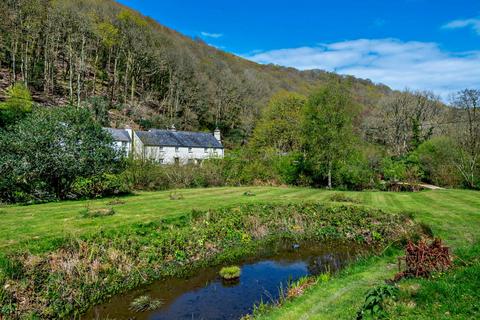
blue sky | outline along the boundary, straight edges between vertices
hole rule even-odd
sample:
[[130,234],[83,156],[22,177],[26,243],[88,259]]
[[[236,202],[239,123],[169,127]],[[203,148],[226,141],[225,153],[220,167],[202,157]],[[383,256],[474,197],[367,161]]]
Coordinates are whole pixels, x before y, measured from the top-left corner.
[[430,89],[446,98],[451,92],[466,87],[480,88],[480,0],[474,0],[346,0],[312,1],[300,0],[255,1],[247,0],[242,1],[140,0],[119,0],[124,4],[135,9],[167,26],[192,37],[201,37],[209,44],[260,63],[272,63],[304,69],[318,68],[370,79],[375,82],[381,82],[398,89],[408,88],[425,90]]

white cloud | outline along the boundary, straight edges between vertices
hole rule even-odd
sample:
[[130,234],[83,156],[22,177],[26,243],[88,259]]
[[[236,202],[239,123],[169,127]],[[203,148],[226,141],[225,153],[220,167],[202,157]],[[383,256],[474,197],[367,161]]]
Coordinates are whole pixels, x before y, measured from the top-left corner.
[[407,42],[389,38],[387,39],[362,39],[324,44],[320,44],[314,47],[305,47],[273,50],[244,56],[253,61],[266,64],[271,63],[279,65],[297,68],[301,70],[314,69],[319,69],[366,78],[378,83],[383,83],[397,89],[407,88],[425,90],[431,90],[445,98],[452,92],[468,87],[480,88],[480,51],[475,51],[456,53],[442,50],[436,43],[411,41]]
[[219,38],[223,36],[223,34],[219,33],[215,33],[201,32],[201,35],[205,37],[212,38]]
[[472,28],[476,33],[480,35],[480,18],[473,18],[471,19],[464,19],[454,20],[442,26],[442,28],[447,29],[469,28]]

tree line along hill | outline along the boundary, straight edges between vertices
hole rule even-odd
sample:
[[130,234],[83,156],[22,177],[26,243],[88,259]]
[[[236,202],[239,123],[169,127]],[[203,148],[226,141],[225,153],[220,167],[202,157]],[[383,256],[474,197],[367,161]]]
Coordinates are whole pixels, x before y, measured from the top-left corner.
[[349,87],[355,102],[362,106],[365,114],[375,107],[381,98],[393,93],[387,86],[374,84],[369,80],[364,80],[318,70],[304,71],[272,65],[261,65],[211,47],[200,39],[192,39],[161,25],[155,21],[111,0],[6,0],[0,2],[0,101],[5,99],[7,88],[17,81],[27,85],[37,103],[44,106],[85,105],[93,110],[98,120],[104,125],[121,127],[127,125],[137,128],[165,127],[175,124],[177,128],[184,130],[212,130],[218,126],[225,136],[227,148],[243,144],[251,134],[263,107],[276,92],[285,91],[307,94],[312,90],[332,80],[341,81]]

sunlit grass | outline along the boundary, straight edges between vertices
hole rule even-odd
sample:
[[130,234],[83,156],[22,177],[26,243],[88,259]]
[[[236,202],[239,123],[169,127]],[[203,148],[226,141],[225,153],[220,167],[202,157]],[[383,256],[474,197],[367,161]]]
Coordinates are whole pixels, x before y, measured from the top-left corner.
[[[193,209],[204,209],[238,205],[242,203],[307,201],[327,201],[337,192],[318,189],[275,187],[224,187],[218,188],[180,190],[184,199],[180,201],[170,201],[171,191],[155,192],[146,192],[121,198],[123,203],[115,204],[115,215],[103,217],[99,219],[82,219],[80,213],[87,205],[93,209],[106,207],[113,199],[101,199],[90,201],[69,201],[28,206],[8,206],[0,209],[0,250],[4,251],[19,246],[29,246],[40,241],[49,241],[53,239],[68,236],[75,236],[104,230],[128,228],[135,224],[152,222],[166,216],[177,216],[189,212]],[[370,192],[340,192],[344,195],[363,204],[381,208],[391,211],[412,211],[417,219],[432,226],[434,232],[444,238],[449,245],[456,247],[471,243],[480,238],[480,212],[480,196],[478,192],[462,190],[439,190],[414,193]],[[251,197],[244,196],[244,192],[251,192],[256,195]]]

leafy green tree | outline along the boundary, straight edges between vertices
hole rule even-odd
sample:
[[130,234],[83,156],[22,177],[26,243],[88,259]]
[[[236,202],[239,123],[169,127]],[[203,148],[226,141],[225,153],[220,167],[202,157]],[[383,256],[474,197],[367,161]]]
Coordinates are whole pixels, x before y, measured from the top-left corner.
[[323,180],[327,179],[327,184],[328,188],[332,188],[332,179],[333,171],[337,167],[341,160],[346,158],[352,148],[354,140],[352,125],[353,116],[356,108],[350,97],[347,89],[340,84],[332,82],[323,87],[311,96],[306,105],[304,114],[303,129],[304,150],[305,150],[307,166],[316,180]]
[[273,148],[281,152],[290,152],[300,150],[302,138],[301,124],[302,120],[302,111],[306,101],[305,97],[298,94],[286,92],[280,92],[274,96],[264,110],[261,118],[254,131],[252,138],[252,145],[257,148]]
[[122,164],[123,160],[117,151],[112,148],[112,138],[101,126],[94,121],[88,110],[66,107],[51,110],[45,109],[35,111],[11,127],[0,136],[0,174],[2,178],[0,182],[0,196],[3,201],[23,201],[56,198],[64,199],[68,196],[71,185],[78,178],[85,178],[98,176],[118,170]]
[[362,147],[352,148],[347,156],[339,162],[334,179],[341,188],[351,190],[362,190],[375,187],[377,182],[376,180],[375,173],[368,160],[363,145]]
[[403,160],[395,160],[390,157],[388,157],[382,160],[382,170],[384,179],[389,182],[397,182],[405,180],[407,173],[406,175],[407,170],[407,166]]
[[443,136],[444,137],[436,137],[422,143],[414,153],[416,154],[425,180],[426,181],[435,185],[451,187],[456,187],[461,185],[462,177],[455,164],[457,155],[460,151],[452,138]]
[[8,88],[6,94],[7,97],[5,102],[0,104],[0,127],[4,127],[9,124],[13,123],[24,116],[26,114],[32,111],[33,103],[32,98],[30,92],[26,86],[22,83],[17,83]]

